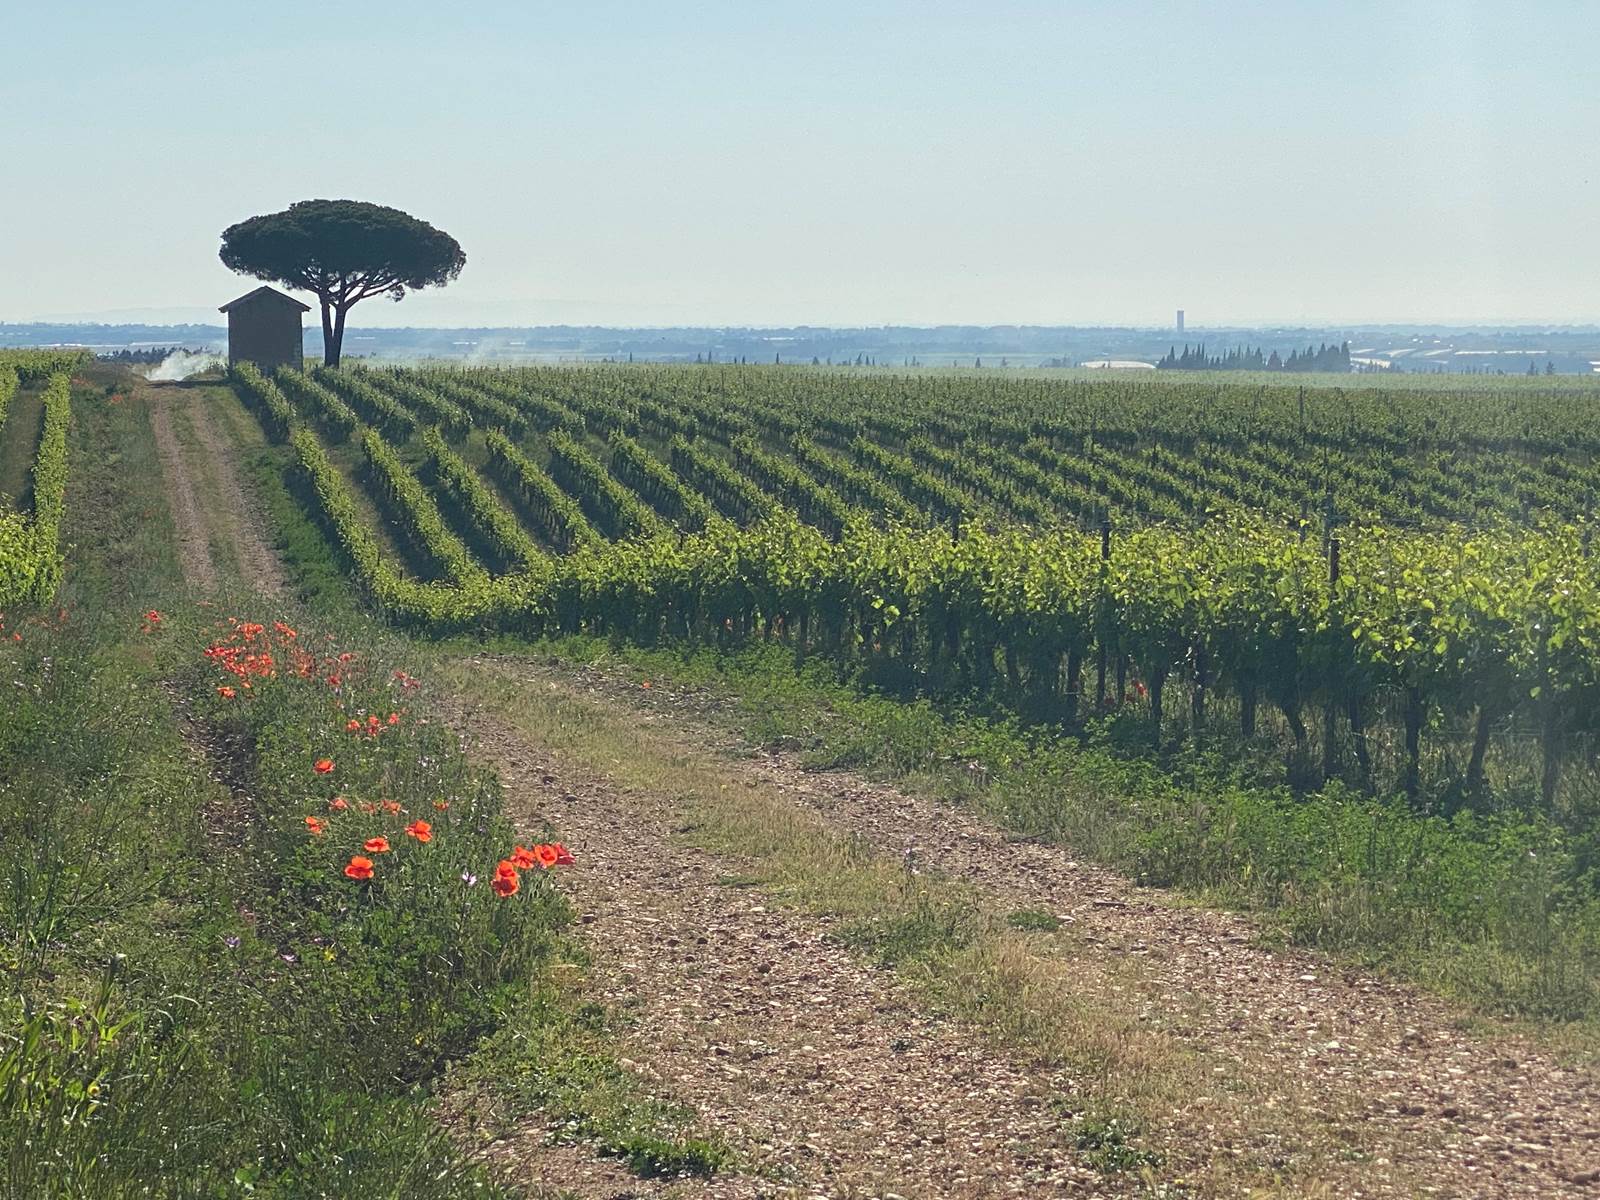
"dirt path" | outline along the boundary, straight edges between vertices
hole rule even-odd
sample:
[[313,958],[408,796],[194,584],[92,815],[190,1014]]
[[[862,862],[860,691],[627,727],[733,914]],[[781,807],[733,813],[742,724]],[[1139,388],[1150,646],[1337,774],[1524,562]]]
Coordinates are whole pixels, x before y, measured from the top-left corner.
[[[220,435],[210,405],[219,401],[213,390],[169,385],[146,385],[138,389],[150,395],[152,425],[166,478],[179,539],[180,560],[185,580],[198,590],[215,590],[219,574],[212,548],[213,544],[230,546],[244,584],[272,597],[285,594],[289,588],[280,562],[262,535],[263,524],[252,496],[233,466],[238,450]],[[199,443],[200,457],[186,452],[173,427],[173,411],[182,412]]]
[[1047,1096],[1071,1091],[1070,1082],[1001,1060],[953,1023],[920,1012],[903,984],[854,958],[829,936],[828,924],[771,908],[760,893],[729,885],[725,863],[674,842],[675,805],[618,791],[601,778],[559,765],[502,721],[478,712],[471,719],[477,752],[498,768],[518,815],[551,822],[584,856],[569,879],[584,920],[602,998],[630,1014],[632,1029],[620,1051],[665,1099],[687,1103],[739,1152],[746,1169],[702,1183],[653,1184],[596,1161],[574,1169],[572,1151],[545,1151],[545,1130],[536,1123],[499,1146],[494,1154],[526,1181],[590,1197],[674,1195],[711,1198],[946,1196],[1099,1196],[1120,1194],[1063,1144],[1063,1116],[1046,1105]]
[[[1566,1068],[1516,1035],[1466,1035],[1458,1012],[1412,988],[1307,953],[1266,950],[1246,918],[1172,905],[1167,897],[1080,862],[1060,847],[1013,841],[982,819],[843,774],[809,774],[783,756],[727,764],[823,816],[832,828],[969,881],[1003,909],[1043,910],[1060,918],[1087,968],[1073,982],[1084,999],[1131,1010],[1268,1111],[1338,1132],[1364,1169],[1361,1189],[1339,1195],[1559,1197],[1600,1195],[1600,1090],[1591,1071]],[[874,1186],[920,1196],[1065,1195],[1096,1185],[1047,1152],[1035,1103],[1054,1083],[968,1051],[956,1031],[927,1023],[888,982],[827,947],[825,925],[766,908],[758,897],[719,885],[716,860],[672,847],[670,804],[608,792],[602,780],[564,781],[538,750],[496,721],[483,745],[517,795],[587,852],[594,868],[576,877],[598,948],[621,965],[617,997],[647,980],[638,1033],[640,1060],[741,1142],[773,1147],[770,1160],[828,1196],[875,1195]],[[611,694],[647,724],[682,734],[686,753],[709,755],[730,747],[728,736],[686,721],[670,693],[502,658],[492,666],[532,685]],[[1208,1131],[1222,1153],[1238,1131],[1206,1124],[1205,1096],[1196,1096],[1190,1112],[1175,1114],[1174,1127]],[[684,1195],[758,1195],[716,1185]],[[1301,1150],[1291,1135],[1281,1149],[1288,1168]],[[896,1039],[912,1039],[917,1055],[895,1054]],[[1110,961],[1129,968],[1105,973],[1094,965]],[[929,1146],[941,1124],[956,1132]]]
[[196,590],[209,591],[216,587],[217,569],[210,550],[209,534],[196,497],[193,473],[173,428],[171,410],[175,395],[170,389],[151,389],[151,424],[167,485],[172,515],[177,529],[180,564],[185,581]]

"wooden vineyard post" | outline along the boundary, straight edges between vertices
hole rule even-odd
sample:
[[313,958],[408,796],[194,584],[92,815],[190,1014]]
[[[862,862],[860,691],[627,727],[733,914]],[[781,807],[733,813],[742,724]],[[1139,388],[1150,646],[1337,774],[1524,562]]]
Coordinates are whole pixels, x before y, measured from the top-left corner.
[[[1344,680],[1330,681],[1330,692],[1324,707],[1323,720],[1323,757],[1322,772],[1324,780],[1331,778],[1337,770],[1337,751],[1336,732],[1337,698],[1332,689]],[[1330,532],[1327,539],[1328,555],[1328,578],[1331,593],[1338,583],[1340,567],[1340,540]]]
[[1106,627],[1108,623],[1106,608],[1106,590],[1108,567],[1111,556],[1111,521],[1107,516],[1101,523],[1101,548],[1100,552],[1101,568],[1100,620],[1097,632],[1096,707],[1101,709],[1105,703],[1107,664]]

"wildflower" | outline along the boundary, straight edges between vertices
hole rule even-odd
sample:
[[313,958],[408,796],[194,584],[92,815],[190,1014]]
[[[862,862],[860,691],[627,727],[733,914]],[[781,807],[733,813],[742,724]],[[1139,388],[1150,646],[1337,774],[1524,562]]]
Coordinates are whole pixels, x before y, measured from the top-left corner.
[[227,947],[231,949],[237,949],[241,943],[241,939],[236,935],[229,935],[223,939]]
[[568,849],[560,842],[552,844],[551,849],[555,850],[556,856],[555,865],[562,866],[571,865],[575,865],[575,859]]
[[373,875],[373,864],[371,859],[361,856],[353,856],[344,869],[344,875],[354,879],[370,879]]
[[334,769],[334,762],[329,758],[323,758],[316,761],[314,765],[314,769],[316,773],[325,775],[331,773]]
[[495,875],[491,883],[492,890],[502,898],[507,898],[516,893],[520,886],[520,882],[515,865],[508,860],[501,860],[497,867]]
[[467,887],[475,886],[478,877],[465,869],[460,877]]
[[534,854],[540,867],[546,869],[555,866],[559,858],[559,854],[553,846],[546,844],[539,844],[534,847]]
[[404,828],[405,832],[419,842],[424,844],[430,841],[432,836],[430,823],[422,820],[416,820]]
[[156,610],[149,610],[144,615],[144,620],[151,626],[159,625],[163,619],[161,613]]
[[359,732],[361,728],[361,722],[357,719],[352,718],[347,722],[345,727],[347,731],[352,733]]
[[391,847],[386,837],[380,836],[366,840],[362,848],[370,854],[378,854],[390,852]]
[[384,811],[390,814],[398,814],[402,812],[402,806],[397,802],[391,799],[387,799],[382,802],[382,807]]
[[220,686],[216,689],[219,695],[225,699],[233,699],[236,695],[236,689],[231,686]]
[[508,861],[514,869],[519,870],[532,868],[538,861],[535,853],[518,844],[508,860],[502,860],[503,863]]
[[398,725],[400,718],[398,713],[392,712],[387,716],[387,724],[390,726],[394,726]]
[[316,836],[320,836],[324,833],[327,823],[325,819],[312,815],[305,816],[305,824],[311,835]]
[[651,688],[651,684],[650,680],[646,679],[641,684],[642,688],[647,690]]
[[349,807],[349,802],[341,795],[333,798],[329,803],[330,810],[338,811],[346,811]]
[[285,962],[292,965],[297,961],[297,956],[291,952],[284,952],[279,955]]
[[446,811],[450,806],[448,801],[442,800],[435,800],[433,803],[433,807],[439,811]]

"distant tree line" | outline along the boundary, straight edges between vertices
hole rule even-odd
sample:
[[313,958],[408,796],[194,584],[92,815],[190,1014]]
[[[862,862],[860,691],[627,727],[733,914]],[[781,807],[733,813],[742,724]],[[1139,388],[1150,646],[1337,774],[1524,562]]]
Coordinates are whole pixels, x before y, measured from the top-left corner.
[[186,348],[174,346],[136,349],[124,349],[116,351],[100,353],[95,356],[98,360],[125,364],[152,364],[161,362],[170,355]]
[[1304,351],[1292,351],[1286,360],[1275,350],[1266,354],[1259,348],[1239,347],[1220,355],[1210,356],[1203,343],[1191,347],[1187,343],[1180,355],[1174,346],[1156,365],[1159,369],[1192,370],[1229,370],[1307,372],[1348,372],[1351,368],[1349,342],[1336,345],[1307,346]]

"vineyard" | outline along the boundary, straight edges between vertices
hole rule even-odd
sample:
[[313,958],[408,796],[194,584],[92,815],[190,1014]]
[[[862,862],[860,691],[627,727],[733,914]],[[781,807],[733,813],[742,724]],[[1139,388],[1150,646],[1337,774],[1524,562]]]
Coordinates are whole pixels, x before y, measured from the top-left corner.
[[902,694],[963,697],[1070,729],[1098,708],[1145,712],[1151,742],[1224,733],[1279,748],[1296,779],[1407,793],[1419,803],[1581,805],[1593,782],[1588,750],[1600,729],[1600,575],[1590,554],[1591,508],[1600,473],[1600,424],[1589,388],[1354,390],[1189,383],[1065,383],[944,376],[870,378],[785,369],[320,370],[268,379],[244,366],[233,381],[272,439],[290,444],[303,493],[373,606],[397,622],[442,631],[599,632],[640,642],[773,640],[859,668],[866,681]]
[[67,435],[70,418],[70,371],[83,359],[80,353],[49,351],[0,351],[0,438],[20,436],[6,424],[13,401],[24,386],[41,386],[42,417],[36,444],[32,447],[27,492],[31,498],[30,511],[22,511],[0,498],[0,613],[8,606],[27,602],[46,603],[55,592],[61,570],[59,535],[67,478]]

